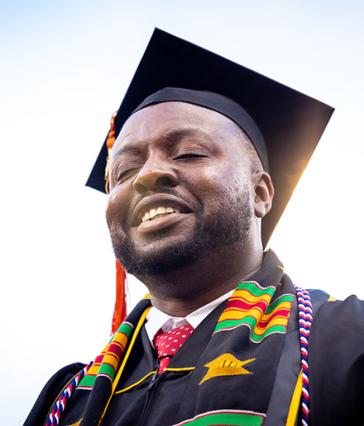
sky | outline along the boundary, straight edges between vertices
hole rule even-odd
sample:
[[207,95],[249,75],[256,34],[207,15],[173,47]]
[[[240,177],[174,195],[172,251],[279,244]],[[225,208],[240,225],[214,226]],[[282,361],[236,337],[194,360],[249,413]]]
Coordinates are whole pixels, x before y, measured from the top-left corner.
[[[78,361],[87,362],[99,353],[108,340],[114,297],[114,260],[104,216],[107,198],[84,185],[108,129],[110,116],[118,107],[155,26],[213,51],[335,107],[335,112],[269,244],[279,256],[293,281],[307,288],[321,288],[339,298],[355,293],[364,299],[362,244],[364,236],[362,174],[364,159],[362,98],[364,94],[364,7],[362,1],[232,1],[111,1],[0,1],[0,140],[2,151],[0,158],[0,177],[2,195],[0,229],[1,331],[2,335],[0,424],[21,425],[40,390],[49,377],[65,364]],[[129,287],[132,291],[131,306],[146,290],[133,277],[129,277]]]

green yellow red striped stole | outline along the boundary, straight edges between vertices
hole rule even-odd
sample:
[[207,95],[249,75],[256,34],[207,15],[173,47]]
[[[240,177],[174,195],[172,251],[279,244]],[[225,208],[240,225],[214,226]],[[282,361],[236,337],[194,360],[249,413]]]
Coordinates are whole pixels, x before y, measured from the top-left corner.
[[133,311],[124,322],[122,322],[115,333],[111,337],[108,343],[101,353],[96,357],[85,375],[79,383],[77,389],[89,390],[93,389],[97,378],[105,377],[109,382],[113,383],[117,373],[120,369],[121,364],[124,359],[125,355],[130,343],[131,338],[134,337],[135,331],[139,332],[144,320],[146,314],[146,310],[150,305],[150,296],[148,295],[140,301]]
[[86,374],[80,382],[77,388],[80,389],[91,390],[95,383],[97,375],[106,377],[113,381],[115,377],[121,358],[124,352],[130,336],[133,330],[133,325],[125,320],[111,338],[109,342],[101,353],[96,358]]
[[241,326],[249,327],[250,331],[250,340],[255,343],[260,343],[263,339],[272,334],[279,333],[286,333],[287,326],[292,302],[294,297],[291,293],[282,295],[272,302],[271,302],[276,290],[275,286],[263,287],[256,282],[252,281],[250,282],[243,282],[238,285],[230,298],[215,327],[214,334],[220,332],[234,329]]

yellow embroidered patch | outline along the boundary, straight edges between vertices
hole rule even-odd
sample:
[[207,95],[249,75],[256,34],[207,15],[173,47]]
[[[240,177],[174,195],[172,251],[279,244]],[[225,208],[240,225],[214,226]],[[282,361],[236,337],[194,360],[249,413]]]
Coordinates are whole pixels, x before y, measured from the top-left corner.
[[212,378],[216,377],[227,376],[240,375],[253,374],[252,372],[244,368],[244,366],[253,362],[257,358],[254,358],[242,361],[237,359],[234,355],[227,353],[221,355],[203,366],[208,368],[207,372],[200,382],[199,385]]

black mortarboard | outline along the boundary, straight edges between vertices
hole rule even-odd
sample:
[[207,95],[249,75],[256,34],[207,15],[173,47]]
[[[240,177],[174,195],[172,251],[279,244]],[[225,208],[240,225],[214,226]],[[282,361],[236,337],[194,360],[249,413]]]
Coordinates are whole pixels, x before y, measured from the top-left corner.
[[[248,114],[259,129],[265,143],[268,156],[269,168],[275,188],[275,195],[271,212],[263,219],[262,241],[266,245],[277,223],[333,112],[333,108],[301,93],[200,47],[160,30],[156,29],[153,34],[115,118],[115,132],[117,136],[126,120],[148,96],[166,87],[171,87],[202,91],[214,92],[230,99],[241,106]],[[105,171],[107,159],[106,140],[86,184],[105,193]],[[257,148],[258,154],[262,157],[262,153]]]

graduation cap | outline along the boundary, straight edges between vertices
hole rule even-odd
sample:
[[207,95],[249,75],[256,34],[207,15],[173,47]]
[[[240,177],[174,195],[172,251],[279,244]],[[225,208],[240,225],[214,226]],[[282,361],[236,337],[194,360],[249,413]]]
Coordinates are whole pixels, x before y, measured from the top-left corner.
[[[269,170],[275,189],[275,195],[270,213],[262,220],[262,243],[266,245],[288,202],[297,183],[309,160],[333,112],[333,108],[308,96],[200,47],[172,35],[159,29],[155,29],[153,34],[117,113],[114,120],[116,138],[124,123],[138,107],[169,100],[180,100],[181,93],[187,93],[186,101],[217,110],[237,122],[252,140],[265,168]],[[106,139],[86,185],[105,192],[105,171],[108,153]],[[164,88],[176,88],[189,89],[180,91],[173,98],[173,89]],[[211,100],[203,101],[205,91],[207,99],[211,93]],[[217,100],[217,107],[211,105]],[[151,94],[153,96],[143,103]]]

